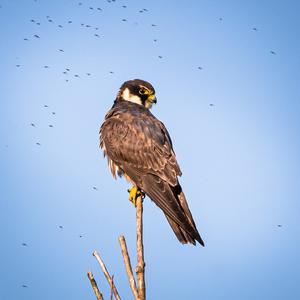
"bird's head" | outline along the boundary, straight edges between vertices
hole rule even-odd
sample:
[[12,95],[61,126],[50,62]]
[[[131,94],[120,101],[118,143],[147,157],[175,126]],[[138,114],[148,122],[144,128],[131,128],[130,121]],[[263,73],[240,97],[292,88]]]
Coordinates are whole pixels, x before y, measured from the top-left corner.
[[124,82],[119,91],[117,96],[117,100],[125,101],[129,101],[143,106],[147,108],[151,108],[152,104],[157,102],[156,96],[155,95],[155,91],[152,85],[149,83],[145,81],[138,79],[133,79],[135,80],[131,80]]

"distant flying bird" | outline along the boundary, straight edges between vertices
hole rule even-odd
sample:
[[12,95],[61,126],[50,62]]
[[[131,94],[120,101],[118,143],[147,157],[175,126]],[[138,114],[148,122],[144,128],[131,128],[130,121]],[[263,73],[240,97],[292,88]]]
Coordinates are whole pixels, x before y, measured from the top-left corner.
[[67,71],[70,71],[70,69],[68,68],[64,69]]
[[22,287],[24,288],[28,288],[28,286],[23,284]]
[[20,67],[22,65],[18,64],[17,63],[16,67]]
[[167,130],[163,123],[156,118],[150,111],[151,106],[156,103],[155,90],[151,84],[142,80],[136,79],[124,82],[119,91],[112,107],[105,116],[105,120],[100,129],[100,145],[108,159],[109,165],[112,173],[114,177],[123,175],[134,185],[129,191],[129,200],[135,204],[137,197],[141,196],[145,193],[154,201],[157,206],[161,208],[174,232],[178,239],[182,243],[191,243],[195,245],[197,240],[204,247],[204,243],[200,236],[195,224],[187,202],[178,179],[181,174],[180,168],[177,162],[171,139]]
[[28,41],[28,39],[26,38],[23,39],[26,41]]
[[87,76],[91,76],[91,73],[86,73]]
[[94,34],[94,36],[99,37],[100,37],[98,34]]
[[47,65],[45,65],[44,68],[49,68],[49,66]]
[[84,235],[79,235],[79,238],[82,238],[83,236]]
[[95,190],[98,190],[97,187],[93,186],[94,191]]
[[50,107],[48,105],[44,105],[45,109],[46,108]]
[[282,227],[282,225],[280,224],[278,224],[277,227]]
[[53,125],[50,124],[49,127],[52,128],[53,128]]
[[77,74],[76,74],[73,76],[78,78],[81,77]]
[[63,229],[63,226],[61,225],[57,226],[61,229]]
[[158,58],[162,59],[163,57],[159,55]]
[[30,123],[31,126],[34,127],[35,127],[35,124],[34,123]]
[[64,52],[64,50],[62,49],[57,49],[61,52]]
[[209,106],[213,107],[215,105],[212,103],[210,103]]
[[128,20],[126,19],[122,19],[123,22],[126,22]]
[[274,55],[276,55],[276,52],[275,52],[271,50],[270,53]]
[[58,25],[58,27],[63,28],[63,26],[62,25]]
[[27,247],[28,245],[26,243],[22,243],[22,246]]
[[37,21],[36,25],[40,25],[39,21],[38,23]]
[[73,22],[70,20],[67,22],[70,24]]
[[220,16],[219,21],[222,21],[224,19],[221,17]]
[[127,8],[127,6],[125,5],[121,6],[124,8]]
[[251,28],[254,30],[252,31],[256,31],[259,30],[255,27]]
[[154,24],[151,24],[152,27],[156,27],[158,25]]
[[57,113],[53,112],[52,111],[52,115],[55,115]]
[[112,71],[108,72],[111,74],[114,74],[114,72]]
[[40,38],[40,36],[36,34],[33,36],[36,38]]
[[157,39],[153,39],[154,42],[157,42]]
[[36,142],[36,145],[40,146],[41,144],[38,142]]
[[198,69],[200,70],[204,69],[200,66],[198,66]]

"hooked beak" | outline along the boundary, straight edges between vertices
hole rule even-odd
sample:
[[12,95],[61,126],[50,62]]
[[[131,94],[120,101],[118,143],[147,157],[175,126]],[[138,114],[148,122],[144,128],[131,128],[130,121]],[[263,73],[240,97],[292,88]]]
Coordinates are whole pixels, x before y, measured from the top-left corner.
[[150,102],[156,104],[157,103],[157,99],[155,95],[156,94],[153,94],[149,96],[148,99]]

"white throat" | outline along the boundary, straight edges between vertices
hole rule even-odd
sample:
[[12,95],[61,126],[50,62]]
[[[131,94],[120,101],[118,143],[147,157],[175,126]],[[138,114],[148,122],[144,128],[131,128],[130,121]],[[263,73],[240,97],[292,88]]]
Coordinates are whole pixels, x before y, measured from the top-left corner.
[[137,104],[142,105],[142,102],[140,97],[136,95],[131,94],[129,89],[127,88],[123,91],[122,95],[121,95],[124,100],[132,102]]

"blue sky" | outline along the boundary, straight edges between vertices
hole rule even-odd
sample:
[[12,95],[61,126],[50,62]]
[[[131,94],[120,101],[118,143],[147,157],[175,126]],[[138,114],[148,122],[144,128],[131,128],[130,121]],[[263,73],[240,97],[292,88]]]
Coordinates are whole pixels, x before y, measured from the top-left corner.
[[0,164],[1,184],[0,219],[1,251],[0,299],[58,299],[95,299],[85,272],[91,269],[107,299],[109,290],[92,254],[95,249],[102,255],[124,299],[131,297],[117,239],[120,234],[125,234],[133,261],[135,240],[135,210],[127,199],[128,182],[112,179],[99,147],[98,131],[106,112],[111,106],[119,87],[125,80],[139,78],[149,81],[155,86],[158,102],[152,111],[168,127],[183,175],[180,179],[198,228],[206,244],[206,248],[180,245],[159,209],[148,198],[144,202],[145,252],[148,299],[202,299],[206,300],[239,299],[299,299],[300,249],[300,138],[300,84],[300,4],[296,1],[117,1],[62,1],[0,0],[1,67],[0,72]]

